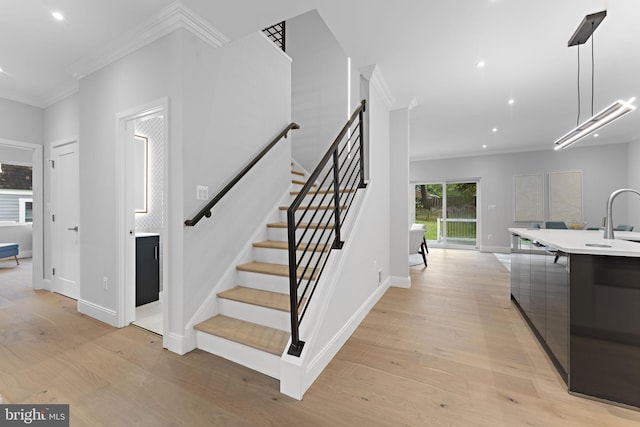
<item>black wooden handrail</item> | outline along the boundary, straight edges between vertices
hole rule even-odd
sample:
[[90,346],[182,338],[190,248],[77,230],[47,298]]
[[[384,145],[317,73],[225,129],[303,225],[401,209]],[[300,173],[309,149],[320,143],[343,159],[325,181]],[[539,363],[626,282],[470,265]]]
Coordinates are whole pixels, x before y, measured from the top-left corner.
[[[364,137],[363,114],[367,105],[363,99],[342,129],[287,210],[288,248],[290,296],[291,342],[288,354],[300,357],[305,342],[300,340],[299,329],[309,303],[315,291],[319,278],[327,263],[330,249],[342,249],[342,225],[355,196],[356,188],[367,188],[364,179]],[[309,206],[302,209],[301,204],[310,193],[317,181],[321,181],[318,187],[320,191],[311,196],[310,207],[319,198],[318,209],[310,213]],[[320,206],[327,206],[320,214]],[[300,218],[296,219],[296,211],[300,212]],[[355,126],[354,132],[350,132],[351,126]],[[325,204],[326,199],[332,203]],[[358,118],[358,124],[353,124]],[[325,177],[320,177],[323,172]],[[355,164],[356,159],[360,160]]]
[[211,210],[236,184],[269,152],[283,137],[286,138],[290,130],[300,129],[300,126],[294,122],[292,122],[283,130],[252,159],[233,179],[196,214],[193,218],[189,219],[183,223],[187,226],[194,226],[204,217],[211,218]]

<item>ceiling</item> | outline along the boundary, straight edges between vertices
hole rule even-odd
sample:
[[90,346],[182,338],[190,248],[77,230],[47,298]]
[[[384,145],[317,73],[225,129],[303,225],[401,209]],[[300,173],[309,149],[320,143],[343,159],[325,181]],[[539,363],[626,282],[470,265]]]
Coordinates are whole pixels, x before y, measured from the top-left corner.
[[[410,155],[412,160],[552,148],[553,141],[575,126],[578,115],[577,89],[578,47],[567,48],[567,41],[585,15],[606,9],[608,15],[595,33],[594,57],[594,114],[618,99],[640,98],[640,0],[463,0],[449,1],[421,0],[373,1],[367,0],[247,0],[242,2],[217,0],[182,0],[183,4],[207,20],[232,40],[256,30],[316,8],[351,58],[355,68],[377,63],[395,100],[394,109],[412,106]],[[0,0],[0,68],[0,96],[43,107],[76,90],[77,82],[71,75],[72,65],[133,31],[173,0]],[[640,139],[640,110],[602,129],[598,138],[590,137],[580,145],[621,143]],[[591,116],[591,41],[580,48],[581,123]],[[58,23],[51,16],[52,11],[61,11],[66,19]],[[475,65],[481,60],[487,63],[483,69]]]

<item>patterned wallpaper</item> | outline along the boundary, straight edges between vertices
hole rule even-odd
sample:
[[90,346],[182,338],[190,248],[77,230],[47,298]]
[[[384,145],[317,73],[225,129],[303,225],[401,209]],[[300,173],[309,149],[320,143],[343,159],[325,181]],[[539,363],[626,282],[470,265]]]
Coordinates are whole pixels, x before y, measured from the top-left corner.
[[152,118],[136,122],[135,134],[148,138],[148,165],[149,169],[148,208],[148,213],[135,213],[135,223],[136,231],[141,232],[161,232],[163,224],[163,208],[164,166],[164,147],[163,118]]

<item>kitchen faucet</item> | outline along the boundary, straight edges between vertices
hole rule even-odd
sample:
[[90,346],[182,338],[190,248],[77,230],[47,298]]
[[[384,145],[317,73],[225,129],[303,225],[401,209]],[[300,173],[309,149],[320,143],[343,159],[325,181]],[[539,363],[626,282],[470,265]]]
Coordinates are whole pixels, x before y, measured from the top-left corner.
[[612,207],[614,199],[621,193],[629,192],[634,193],[640,196],[640,191],[632,189],[620,189],[611,193],[608,199],[607,204],[607,211],[605,223],[604,239],[614,239],[614,234],[612,216]]

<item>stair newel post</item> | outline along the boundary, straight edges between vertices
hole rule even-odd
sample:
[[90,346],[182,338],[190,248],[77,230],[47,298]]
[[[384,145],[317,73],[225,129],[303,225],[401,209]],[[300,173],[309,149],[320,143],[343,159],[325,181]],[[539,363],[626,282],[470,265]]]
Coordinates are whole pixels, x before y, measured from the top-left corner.
[[298,299],[297,286],[297,269],[296,248],[297,250],[295,213],[296,207],[292,205],[287,209],[288,247],[289,273],[290,297],[291,342],[288,352],[288,354],[299,357],[301,354],[304,344],[299,337]]
[[364,114],[366,107],[366,99],[361,102],[362,107],[359,113],[359,142],[360,148],[359,152],[360,160],[360,182],[358,188],[366,188],[364,170],[364,124]]
[[334,203],[335,221],[334,219],[335,237],[334,242],[332,246],[333,249],[342,249],[344,242],[341,238],[341,231],[340,208],[340,190],[339,186],[340,182],[339,171],[339,155],[337,145],[333,152],[333,166],[334,176],[333,181],[334,199]]

